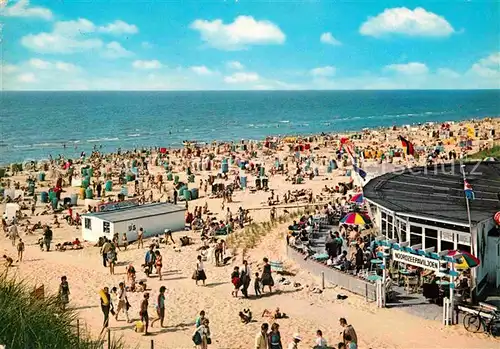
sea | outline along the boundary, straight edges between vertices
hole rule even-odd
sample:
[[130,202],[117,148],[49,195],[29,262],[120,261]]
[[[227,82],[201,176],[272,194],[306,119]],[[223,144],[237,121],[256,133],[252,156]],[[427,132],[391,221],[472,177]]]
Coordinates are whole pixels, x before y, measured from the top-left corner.
[[459,121],[474,118],[495,117],[500,115],[500,90],[452,90],[405,91],[251,91],[141,92],[1,92],[0,97],[0,164],[47,159],[49,155],[55,156],[78,157],[82,151],[90,152],[94,147],[106,152],[152,146],[169,147],[181,147],[184,140],[195,140],[200,142],[223,141],[247,139],[261,139],[271,135],[301,135],[347,131],[430,122]]

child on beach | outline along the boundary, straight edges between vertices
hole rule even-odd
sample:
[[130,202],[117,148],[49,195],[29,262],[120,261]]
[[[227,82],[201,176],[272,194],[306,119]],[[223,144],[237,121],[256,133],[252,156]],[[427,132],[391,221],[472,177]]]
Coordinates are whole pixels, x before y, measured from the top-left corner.
[[261,283],[262,281],[260,277],[258,272],[255,273],[254,285],[255,295],[258,297],[260,297],[262,293],[261,292]]
[[12,266],[14,261],[13,260],[12,258],[5,255],[3,255],[3,257],[5,260],[5,265],[7,268]]
[[61,279],[61,283],[59,287],[58,295],[60,303],[61,309],[64,310],[69,302],[69,294],[70,296],[69,284],[66,276],[62,276]]
[[240,275],[238,266],[235,266],[233,271],[231,274],[231,281],[234,286],[234,290],[232,292],[233,297],[237,297],[238,296],[238,292],[241,285]]

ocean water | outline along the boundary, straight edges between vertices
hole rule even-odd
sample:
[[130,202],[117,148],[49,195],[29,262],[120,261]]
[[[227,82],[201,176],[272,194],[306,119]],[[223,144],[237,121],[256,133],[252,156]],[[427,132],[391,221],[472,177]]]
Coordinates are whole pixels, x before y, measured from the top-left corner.
[[462,91],[281,91],[147,92],[5,92],[1,93],[0,132],[0,163],[45,159],[49,155],[61,154],[74,157],[84,150],[88,152],[96,145],[104,151],[115,151],[119,146],[123,149],[145,146],[181,146],[183,140],[211,141],[218,140],[261,139],[268,135],[309,134],[419,123],[430,121],[438,122],[500,115],[500,90]]

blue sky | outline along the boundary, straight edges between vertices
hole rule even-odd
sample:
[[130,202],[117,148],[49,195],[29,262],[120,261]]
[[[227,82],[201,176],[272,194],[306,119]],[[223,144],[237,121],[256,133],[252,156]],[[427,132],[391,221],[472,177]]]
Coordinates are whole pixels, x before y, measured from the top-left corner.
[[2,6],[0,13],[3,29],[2,86],[4,90],[182,90],[283,89],[459,89],[500,88],[499,5],[497,0],[443,1],[222,1],[136,1],[100,0],[88,1],[62,0],[58,1],[12,0]]

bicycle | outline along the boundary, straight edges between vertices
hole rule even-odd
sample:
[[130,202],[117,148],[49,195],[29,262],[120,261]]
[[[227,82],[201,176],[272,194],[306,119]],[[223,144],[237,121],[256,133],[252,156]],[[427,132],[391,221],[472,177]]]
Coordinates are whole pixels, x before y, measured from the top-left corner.
[[[500,311],[495,310],[491,312],[484,311],[482,316],[481,311],[476,314],[469,313],[464,317],[463,321],[464,327],[468,332],[477,333],[481,332],[485,332],[492,336],[496,338],[500,337]],[[490,317],[483,316],[486,314],[492,315]]]

